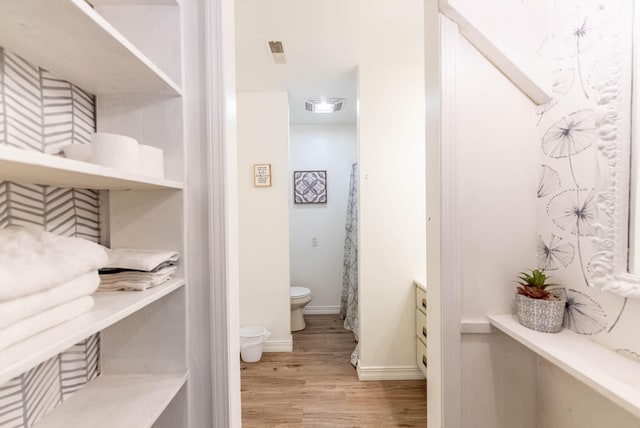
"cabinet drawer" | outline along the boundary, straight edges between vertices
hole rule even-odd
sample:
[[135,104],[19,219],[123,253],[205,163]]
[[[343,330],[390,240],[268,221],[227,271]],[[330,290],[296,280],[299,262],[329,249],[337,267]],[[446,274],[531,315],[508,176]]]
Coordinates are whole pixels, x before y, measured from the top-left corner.
[[427,348],[425,344],[418,338],[416,338],[416,356],[417,360],[416,361],[418,366],[426,378],[427,374]]
[[421,339],[426,344],[427,337],[426,318],[426,314],[419,309],[416,309],[415,314],[415,328],[416,336]]
[[426,314],[427,303],[426,298],[426,291],[424,290],[420,287],[416,286],[416,307],[421,310]]

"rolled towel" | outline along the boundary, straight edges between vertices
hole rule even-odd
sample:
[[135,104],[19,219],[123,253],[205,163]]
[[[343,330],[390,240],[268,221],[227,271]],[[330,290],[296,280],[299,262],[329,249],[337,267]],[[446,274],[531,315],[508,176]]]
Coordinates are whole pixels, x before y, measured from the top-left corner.
[[0,350],[1,350],[53,327],[75,318],[91,309],[94,305],[94,300],[91,296],[86,296],[52,308],[33,316],[20,321],[6,328],[0,330]]
[[55,235],[47,232],[15,227],[0,229],[0,302],[14,299],[46,290],[71,280],[83,274],[103,267],[108,260],[105,248],[95,243],[79,238],[74,238]]
[[0,329],[5,328],[21,320],[38,314],[46,310],[74,300],[78,298],[92,294],[97,288],[100,282],[100,279],[97,271],[91,271],[63,284],[44,291],[8,301],[0,302]]
[[174,251],[130,249],[110,249],[108,252],[109,261],[105,267],[107,269],[125,269],[143,271],[152,271],[162,264],[168,262],[177,262],[179,256],[178,252]]

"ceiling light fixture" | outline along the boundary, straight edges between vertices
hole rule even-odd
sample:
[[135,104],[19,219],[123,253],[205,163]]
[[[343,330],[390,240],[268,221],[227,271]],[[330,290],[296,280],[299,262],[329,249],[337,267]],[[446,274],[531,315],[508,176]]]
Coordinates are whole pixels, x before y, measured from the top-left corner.
[[324,114],[328,114],[336,112],[341,111],[347,99],[341,98],[330,98],[328,99],[303,99],[305,109],[306,111],[315,113]]

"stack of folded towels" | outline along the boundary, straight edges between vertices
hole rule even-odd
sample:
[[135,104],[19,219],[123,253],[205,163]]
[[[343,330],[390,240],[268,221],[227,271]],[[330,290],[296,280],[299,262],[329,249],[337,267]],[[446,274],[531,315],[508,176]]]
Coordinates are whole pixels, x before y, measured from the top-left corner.
[[108,260],[106,249],[98,244],[82,239],[55,235],[47,232],[14,227],[0,229],[0,350],[43,331],[74,318],[91,309],[95,303],[91,295],[98,287],[99,281],[98,269],[106,265]]
[[162,284],[169,280],[177,270],[178,253],[174,251],[167,251],[124,249],[112,249],[107,251],[109,260],[106,266],[100,270],[100,283],[99,290],[105,291],[124,290],[142,291]]

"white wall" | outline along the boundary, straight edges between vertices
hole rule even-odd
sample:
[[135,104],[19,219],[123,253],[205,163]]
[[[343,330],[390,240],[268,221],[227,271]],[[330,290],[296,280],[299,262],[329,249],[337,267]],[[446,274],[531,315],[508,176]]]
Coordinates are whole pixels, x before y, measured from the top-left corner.
[[[519,271],[535,266],[535,211],[538,168],[535,162],[537,151],[535,122],[528,117],[535,112],[535,105],[464,39],[458,36],[455,80],[456,154],[455,163],[462,291],[462,321],[483,320],[487,313],[510,313],[515,289],[514,278]],[[486,335],[462,335],[462,396],[463,428],[536,428],[535,355],[500,333]]]
[[[313,295],[312,301],[305,309],[305,313],[338,313],[342,289],[345,226],[348,195],[352,165],[357,159],[357,138],[355,125],[292,125],[290,129],[290,181],[294,170],[327,170],[328,202],[325,204],[294,204],[290,193],[290,270],[291,284],[311,288]],[[318,246],[314,248],[311,243],[313,237],[317,238]]]
[[[272,335],[264,351],[291,351],[289,280],[289,177],[289,140],[288,101],[286,92],[266,93],[238,93],[237,102],[238,187],[239,241],[240,326],[261,325],[270,330]],[[270,163],[272,168],[272,187],[253,187],[253,165],[257,163]]]
[[359,178],[360,182],[359,209],[359,297],[361,324],[361,350],[359,364],[360,376],[381,367],[386,371],[398,375],[417,370],[415,352],[415,300],[412,278],[426,276],[425,155],[425,124],[424,73],[422,65],[365,65],[359,66]]

